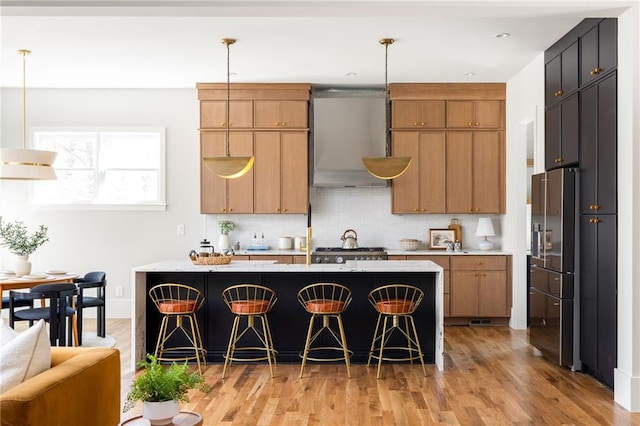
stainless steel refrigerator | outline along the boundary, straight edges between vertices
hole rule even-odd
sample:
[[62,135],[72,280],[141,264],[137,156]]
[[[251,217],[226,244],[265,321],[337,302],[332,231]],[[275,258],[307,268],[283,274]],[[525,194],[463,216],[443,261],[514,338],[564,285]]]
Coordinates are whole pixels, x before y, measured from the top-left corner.
[[562,168],[532,176],[532,237],[529,298],[529,342],[547,357],[560,365],[567,366],[580,371],[579,350],[579,306],[576,255],[576,187],[577,174],[576,169]]

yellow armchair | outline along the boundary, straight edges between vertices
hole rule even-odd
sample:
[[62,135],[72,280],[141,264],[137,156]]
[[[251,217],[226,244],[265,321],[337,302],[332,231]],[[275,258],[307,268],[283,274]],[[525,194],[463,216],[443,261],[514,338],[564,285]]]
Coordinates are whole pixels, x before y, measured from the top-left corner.
[[31,378],[0,395],[0,426],[72,426],[76,425],[109,426],[117,426],[120,421],[121,393],[120,350],[108,348],[51,347],[51,369]]

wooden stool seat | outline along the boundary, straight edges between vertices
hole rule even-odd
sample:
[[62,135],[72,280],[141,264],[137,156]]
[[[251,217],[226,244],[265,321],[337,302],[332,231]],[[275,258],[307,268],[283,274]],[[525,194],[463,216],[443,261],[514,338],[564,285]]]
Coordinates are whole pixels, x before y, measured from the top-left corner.
[[[337,361],[344,360],[346,365],[348,378],[351,378],[349,357],[353,354],[348,348],[341,315],[351,302],[351,291],[343,285],[335,283],[315,283],[302,288],[298,293],[297,297],[299,302],[306,311],[311,314],[308,331],[303,352],[300,354],[302,361],[299,378],[302,377],[307,360],[318,361]],[[329,346],[322,343],[322,339],[317,340],[322,334],[326,334],[328,338],[336,346]],[[322,318],[322,326],[314,333],[314,323],[317,318]],[[337,331],[329,324],[332,318],[337,321]],[[313,353],[318,355],[309,356]]]
[[[372,357],[378,360],[378,365],[376,377],[380,379],[382,361],[408,361],[412,363],[414,359],[419,359],[422,366],[423,373],[426,377],[426,371],[424,363],[424,355],[421,349],[414,321],[412,315],[419,305],[424,296],[423,291],[417,287],[405,284],[391,284],[379,287],[370,292],[368,296],[369,301],[378,313],[378,317],[370,350],[367,364],[370,365]],[[400,335],[404,341],[403,346],[396,346],[395,340],[390,340],[395,331]]]
[[[271,376],[274,377],[274,368],[277,352],[274,348],[270,327],[267,315],[277,300],[275,292],[268,288],[260,285],[244,283],[232,286],[225,289],[222,293],[222,298],[229,309],[235,316],[226,352],[223,356],[225,360],[222,375],[223,380],[226,374],[227,368],[233,361],[259,361],[268,360]],[[246,321],[246,325],[240,328],[241,321]],[[260,321],[260,327],[256,326],[256,320]]]

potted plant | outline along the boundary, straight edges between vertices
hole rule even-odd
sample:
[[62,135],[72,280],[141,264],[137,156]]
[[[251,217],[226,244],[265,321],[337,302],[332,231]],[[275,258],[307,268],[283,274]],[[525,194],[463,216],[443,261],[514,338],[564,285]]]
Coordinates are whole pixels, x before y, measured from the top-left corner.
[[0,217],[0,245],[7,247],[11,253],[18,257],[15,268],[15,272],[16,276],[28,275],[31,271],[31,264],[27,257],[43,244],[49,240],[47,234],[48,228],[41,224],[39,229],[29,236],[27,228],[22,221],[7,222],[3,222],[1,215]]
[[227,250],[230,248],[230,242],[228,234],[231,231],[235,229],[235,225],[232,221],[228,220],[219,220],[218,223],[221,235],[220,236],[218,246],[220,251]]
[[173,363],[167,367],[162,366],[153,355],[147,354],[147,360],[140,361],[137,365],[144,369],[143,373],[135,378],[127,395],[123,408],[123,413],[134,407],[138,401],[143,401],[143,418],[150,421],[152,425],[170,424],[172,420],[179,412],[179,402],[188,402],[188,392],[193,389],[208,393],[211,389],[210,385],[206,383],[203,376],[196,372],[191,372],[187,363],[181,364]]

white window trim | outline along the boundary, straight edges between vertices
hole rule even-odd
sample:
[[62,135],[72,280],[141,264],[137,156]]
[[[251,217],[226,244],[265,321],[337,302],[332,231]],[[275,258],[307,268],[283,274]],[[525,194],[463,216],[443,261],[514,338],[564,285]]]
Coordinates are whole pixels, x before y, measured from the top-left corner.
[[38,132],[149,132],[159,132],[161,137],[160,146],[159,196],[159,201],[151,203],[121,204],[102,204],[74,203],[60,204],[38,203],[34,202],[33,186],[31,186],[30,193],[31,206],[37,210],[55,210],[100,211],[167,211],[166,194],[166,128],[162,127],[115,127],[93,126],[72,127],[68,126],[58,126],[50,127],[29,127],[28,135],[29,139],[28,143],[33,149],[35,146],[35,133]]

